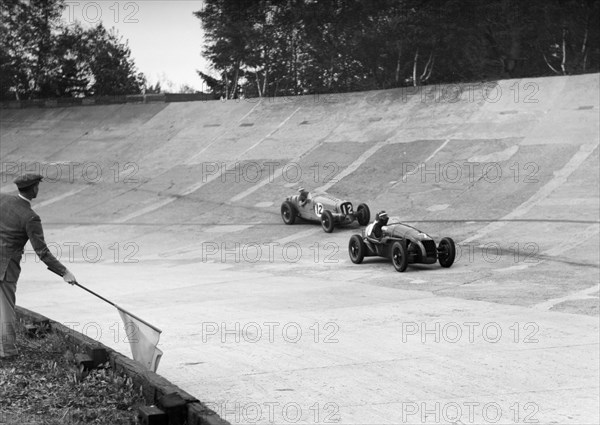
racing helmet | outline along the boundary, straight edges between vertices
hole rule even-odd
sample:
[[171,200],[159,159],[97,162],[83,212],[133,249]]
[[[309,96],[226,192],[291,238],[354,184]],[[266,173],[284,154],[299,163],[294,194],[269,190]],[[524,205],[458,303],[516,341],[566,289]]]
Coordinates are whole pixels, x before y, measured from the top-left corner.
[[307,197],[309,192],[303,187],[302,187],[298,189],[299,194],[300,194],[299,196],[301,200],[305,200]]
[[388,214],[384,211],[380,211],[380,212],[376,214],[376,221],[382,226],[383,226],[387,225],[389,218]]

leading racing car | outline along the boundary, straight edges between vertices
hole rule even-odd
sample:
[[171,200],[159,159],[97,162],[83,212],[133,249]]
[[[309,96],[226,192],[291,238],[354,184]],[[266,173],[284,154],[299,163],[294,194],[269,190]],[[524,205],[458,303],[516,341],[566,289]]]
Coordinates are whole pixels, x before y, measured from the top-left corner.
[[305,220],[320,222],[324,231],[328,233],[333,232],[335,225],[347,225],[352,223],[356,220],[362,226],[368,225],[370,218],[370,212],[369,208],[366,204],[361,203],[354,209],[353,204],[349,201],[341,199],[323,192],[312,195],[300,188],[300,194],[288,196],[281,206],[281,215],[284,223],[290,225],[295,223],[296,218],[301,218]]
[[403,223],[396,217],[390,217],[388,224],[382,228],[382,237],[378,238],[368,235],[365,229],[361,235],[355,234],[350,239],[348,248],[351,261],[356,264],[360,264],[365,257],[372,256],[384,257],[392,260],[394,268],[399,272],[404,272],[409,264],[419,263],[426,264],[433,264],[439,261],[442,267],[451,267],[454,262],[456,253],[455,244],[452,238],[448,237],[442,238],[437,246],[434,240],[427,234],[413,227]]

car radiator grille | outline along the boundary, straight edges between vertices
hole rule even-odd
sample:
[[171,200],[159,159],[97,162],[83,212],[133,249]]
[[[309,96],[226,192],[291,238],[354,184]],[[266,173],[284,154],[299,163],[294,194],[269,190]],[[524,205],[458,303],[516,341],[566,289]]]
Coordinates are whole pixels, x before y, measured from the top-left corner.
[[437,251],[436,246],[434,241],[430,240],[423,240],[422,243],[426,251],[427,258],[428,257],[436,257],[437,255]]

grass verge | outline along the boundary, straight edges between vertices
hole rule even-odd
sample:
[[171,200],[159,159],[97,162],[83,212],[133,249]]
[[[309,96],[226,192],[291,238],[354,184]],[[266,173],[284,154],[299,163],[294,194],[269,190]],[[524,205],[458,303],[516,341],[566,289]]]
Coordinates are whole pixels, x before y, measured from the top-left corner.
[[19,323],[17,331],[17,346],[20,353],[16,359],[8,361],[0,361],[0,425],[75,425],[92,424],[105,425],[136,424],[137,408],[145,404],[141,390],[134,387],[132,380],[124,374],[116,373],[108,362],[91,371],[86,371],[75,362],[75,353],[71,352],[62,334],[57,332],[39,332],[29,337],[23,324]]

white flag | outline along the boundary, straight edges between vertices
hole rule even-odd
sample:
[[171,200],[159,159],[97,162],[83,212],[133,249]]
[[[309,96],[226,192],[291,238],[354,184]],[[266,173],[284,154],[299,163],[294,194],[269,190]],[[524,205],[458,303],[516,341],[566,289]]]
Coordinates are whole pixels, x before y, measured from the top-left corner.
[[160,337],[161,331],[141,321],[127,312],[117,307],[125,326],[126,335],[131,347],[133,359],[140,363],[146,368],[151,371],[156,372],[158,365],[163,353],[157,346]]

